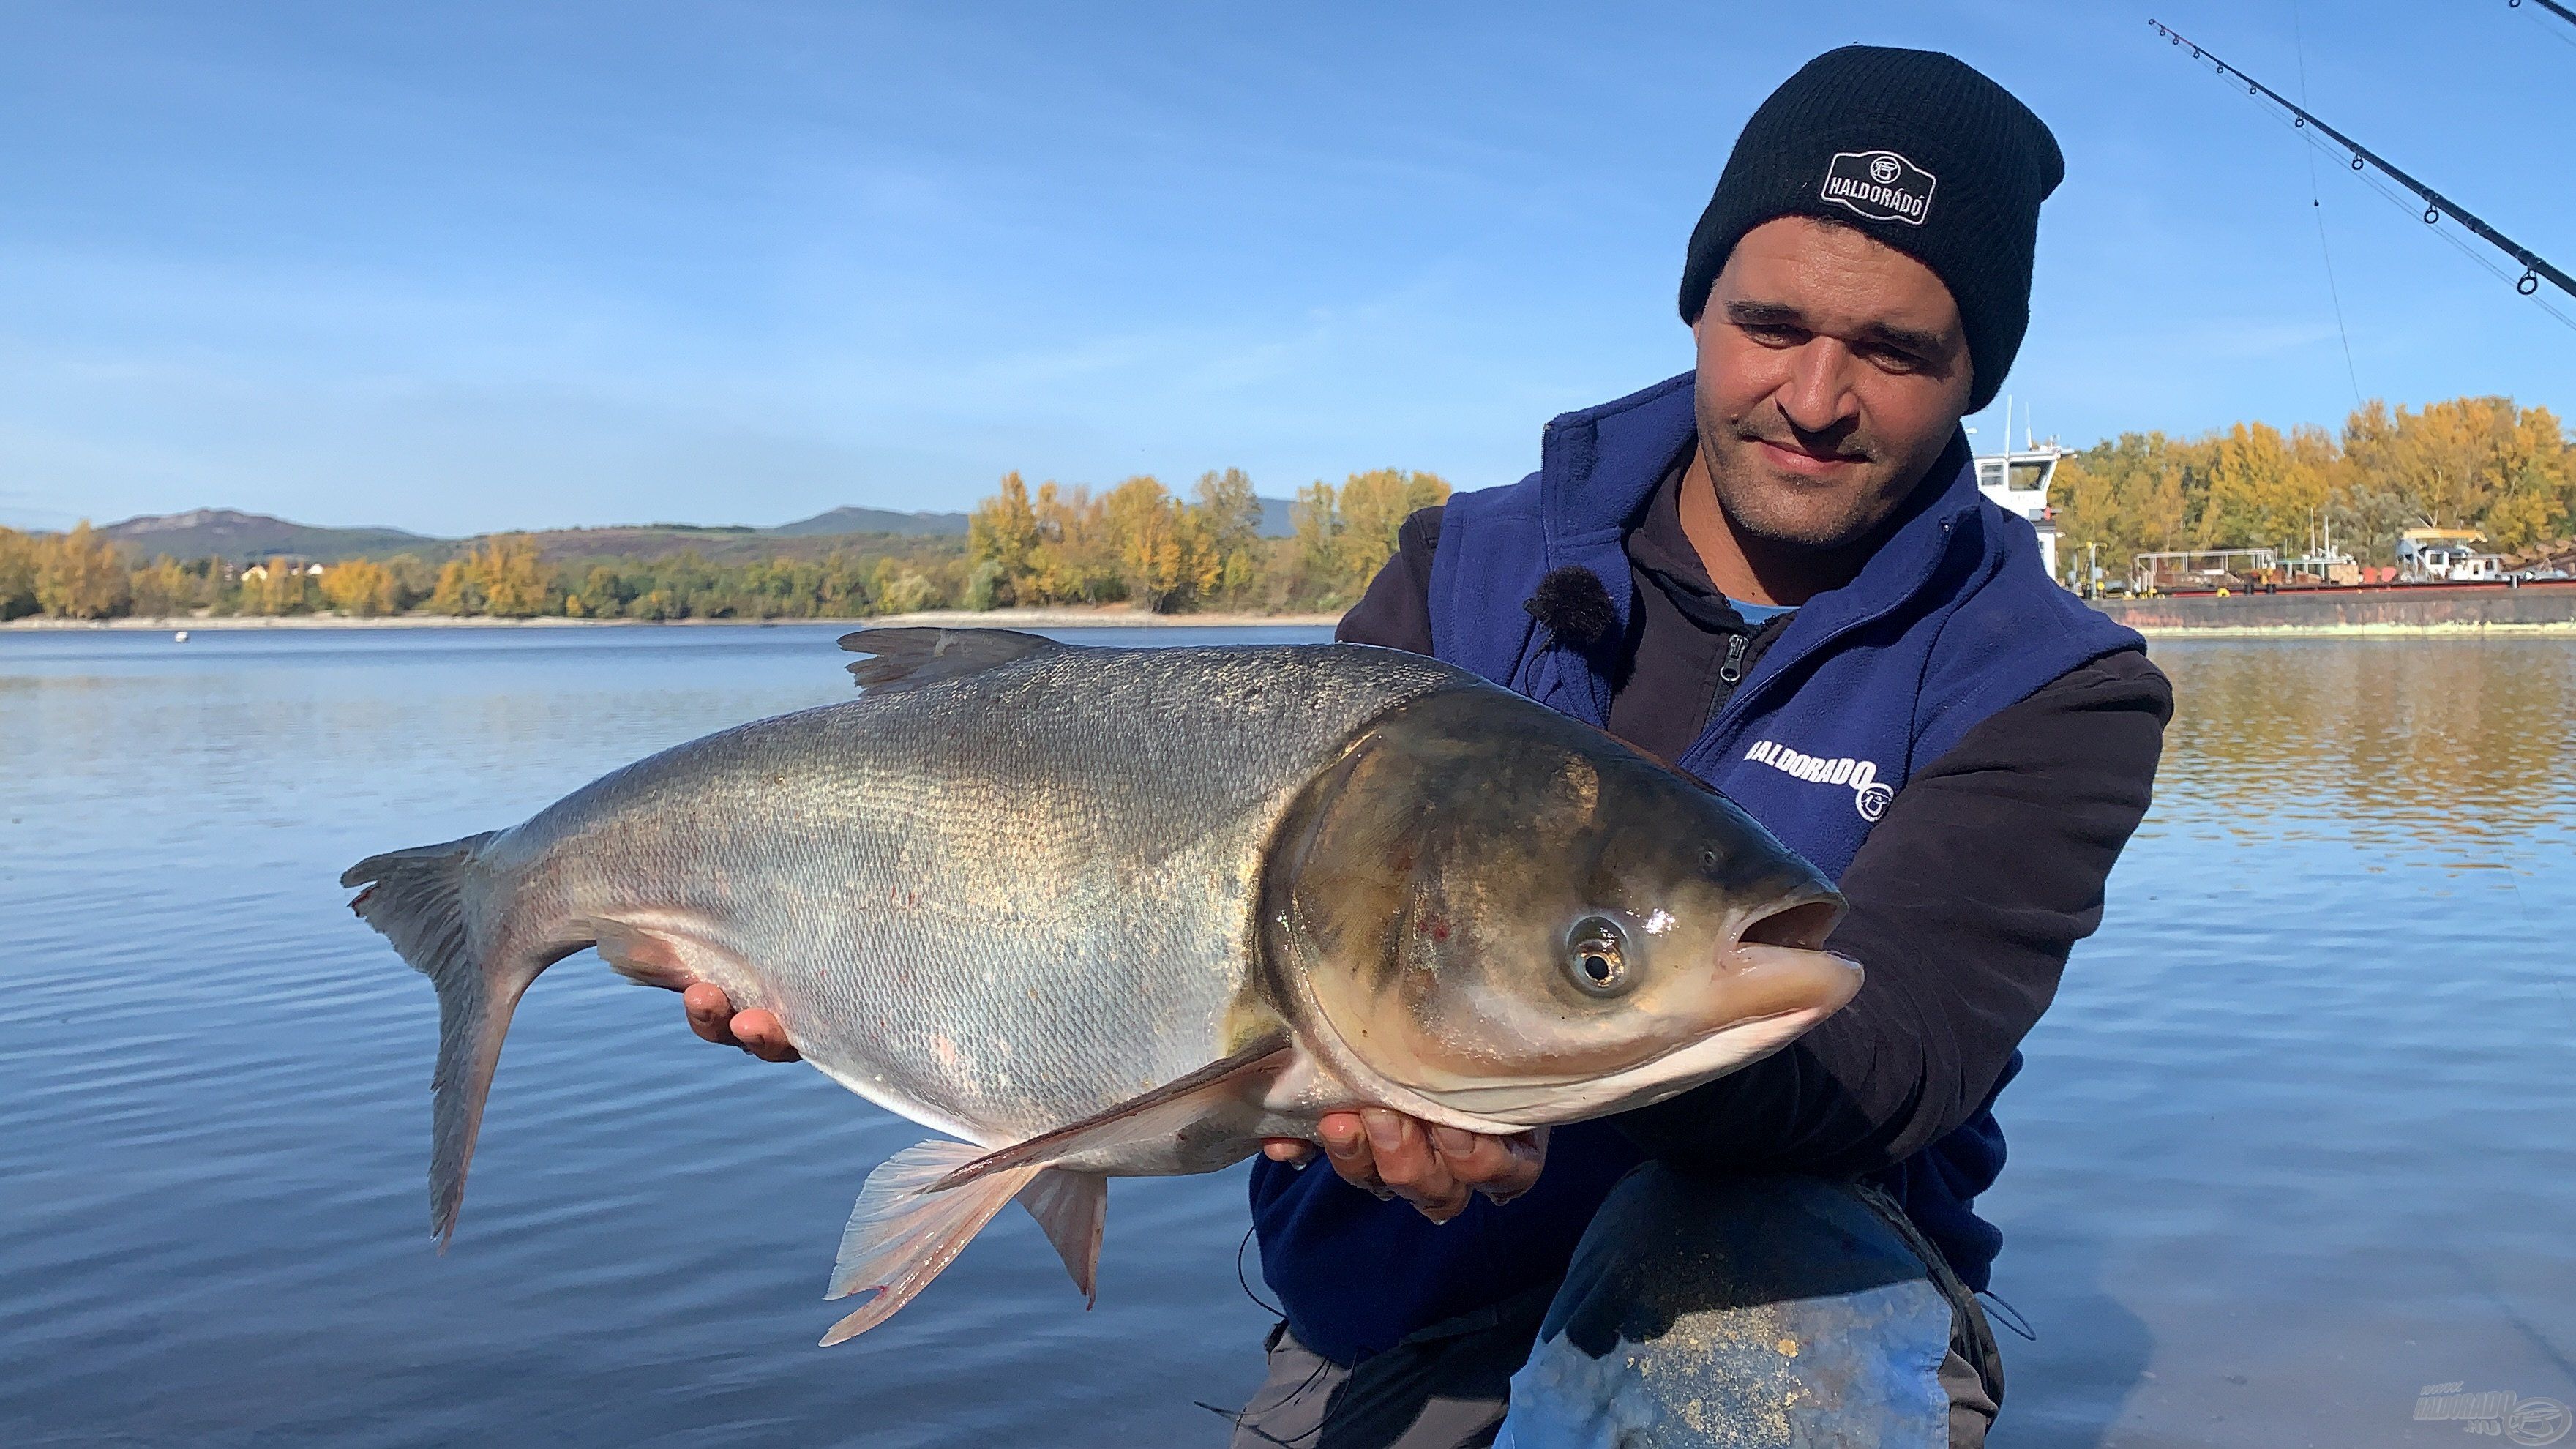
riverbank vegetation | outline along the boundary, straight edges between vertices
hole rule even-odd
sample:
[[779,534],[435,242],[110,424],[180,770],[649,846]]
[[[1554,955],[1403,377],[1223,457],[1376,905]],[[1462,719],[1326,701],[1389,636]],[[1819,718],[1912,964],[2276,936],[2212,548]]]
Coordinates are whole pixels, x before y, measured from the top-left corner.
[[1446,498],[1450,487],[1435,475],[1384,469],[1299,491],[1288,538],[1260,537],[1262,506],[1240,469],[1204,475],[1184,500],[1150,477],[1132,478],[1102,493],[1044,482],[1033,493],[1015,473],[974,510],[968,536],[853,535],[817,552],[814,539],[766,558],[713,560],[693,548],[651,556],[598,552],[604,534],[490,535],[435,563],[413,552],[319,564],[301,559],[133,558],[84,523],[64,534],[27,535],[0,528],[0,620],[35,615],[72,620],[300,615],[630,619],[634,620],[853,618],[957,607],[1123,603],[1157,612],[1339,610],[1354,601],[1389,554],[1404,516]]
[[2367,563],[2389,563],[2398,533],[2418,526],[2479,529],[2499,553],[2562,537],[2576,529],[2576,451],[2555,414],[2495,396],[2431,403],[2416,411],[2372,401],[2352,413],[2338,434],[2314,426],[2282,431],[2257,421],[2187,439],[2156,432],[2124,434],[2067,457],[2052,488],[2061,560],[2076,562],[2094,544],[2106,571],[2123,575],[2136,552],[2196,548],[2283,546],[2300,553],[2331,524],[2335,547]]
[[[76,620],[204,615],[479,616],[665,620],[865,617],[940,608],[1121,604],[1162,613],[1339,611],[1355,602],[1390,554],[1405,516],[1446,499],[1451,486],[1434,474],[1383,468],[1297,491],[1287,537],[1261,536],[1262,506],[1243,471],[1207,472],[1183,496],[1144,476],[1101,491],[1009,475],[972,512],[966,537],[876,534],[784,542],[746,559],[739,539],[652,554],[617,530],[488,536],[441,560],[406,552],[320,564],[297,559],[134,558],[84,524],[62,535],[0,532],[0,620],[35,615]],[[2128,432],[2067,457],[2053,487],[2062,559],[2075,564],[2091,544],[2115,575],[2137,551],[2283,544],[2296,553],[2331,527],[2335,545],[2367,562],[2388,562],[2398,532],[2416,526],[2476,528],[2501,553],[2576,533],[2576,444],[2550,411],[2487,396],[2392,409],[2375,401],[2353,412],[2339,431],[2248,422],[2196,437]]]

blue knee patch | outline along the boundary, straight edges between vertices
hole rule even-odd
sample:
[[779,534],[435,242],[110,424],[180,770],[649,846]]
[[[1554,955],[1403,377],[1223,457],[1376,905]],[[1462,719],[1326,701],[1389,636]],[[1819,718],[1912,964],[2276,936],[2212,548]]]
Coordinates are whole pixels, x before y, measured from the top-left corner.
[[1622,1180],[1586,1233],[1529,1360],[1512,1380],[1510,1410],[1499,1445],[1552,1449],[1562,1446],[1771,1445],[1809,1449],[1845,1445],[1947,1445],[1949,1399],[1938,1377],[1954,1328],[1952,1306],[1911,1248],[1846,1187],[1814,1179],[1703,1179],[1649,1164]]

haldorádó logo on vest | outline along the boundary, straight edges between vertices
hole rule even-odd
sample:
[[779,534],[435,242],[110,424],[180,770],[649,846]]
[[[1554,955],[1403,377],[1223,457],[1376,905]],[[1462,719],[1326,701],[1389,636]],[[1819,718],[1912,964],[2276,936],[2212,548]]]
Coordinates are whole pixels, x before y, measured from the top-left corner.
[[1876,780],[1877,767],[1874,762],[1847,757],[1825,758],[1807,755],[1767,739],[1754,744],[1745,754],[1747,759],[1766,764],[1798,778],[1816,783],[1849,787],[1855,792],[1855,808],[1864,820],[1877,821],[1895,792],[1893,787]]

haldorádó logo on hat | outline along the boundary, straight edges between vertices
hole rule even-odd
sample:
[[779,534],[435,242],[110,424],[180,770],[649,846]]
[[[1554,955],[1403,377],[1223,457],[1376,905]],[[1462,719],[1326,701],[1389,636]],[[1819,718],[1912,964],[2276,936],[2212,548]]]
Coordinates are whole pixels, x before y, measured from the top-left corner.
[[1926,217],[1937,178],[1894,151],[1880,150],[1860,153],[1838,153],[1832,158],[1821,192],[1822,199],[1840,204],[1866,219],[1921,225]]

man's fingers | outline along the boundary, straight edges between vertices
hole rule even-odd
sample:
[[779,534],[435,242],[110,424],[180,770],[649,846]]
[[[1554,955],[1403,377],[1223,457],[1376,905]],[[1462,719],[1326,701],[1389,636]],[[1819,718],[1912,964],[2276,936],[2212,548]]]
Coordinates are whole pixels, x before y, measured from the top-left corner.
[[1337,1174],[1353,1185],[1383,1197],[1389,1195],[1375,1170],[1368,1138],[1358,1114],[1354,1112],[1326,1113],[1318,1122],[1318,1132],[1326,1154]]
[[782,1024],[773,1012],[756,1008],[736,1013],[726,991],[711,983],[697,981],[683,991],[684,1011],[693,1033],[710,1042],[738,1047],[768,1062],[790,1062],[802,1059],[789,1040]]
[[1382,1108],[1364,1108],[1360,1113],[1378,1176],[1388,1189],[1413,1204],[1434,1222],[1445,1222],[1465,1209],[1468,1191],[1454,1179],[1434,1147],[1424,1125],[1409,1116]]
[[1295,1138],[1270,1138],[1264,1140],[1262,1152],[1269,1160],[1295,1165],[1303,1163],[1314,1156],[1316,1149],[1311,1143]]
[[775,1014],[765,1009],[754,1008],[736,1013],[730,1024],[732,1033],[744,1049],[765,1062],[793,1062],[801,1059],[801,1055],[789,1040],[783,1025]]
[[684,1010],[693,1033],[716,1044],[741,1046],[730,1025],[735,1014],[728,996],[721,988],[710,983],[698,982],[687,987],[683,993]]

